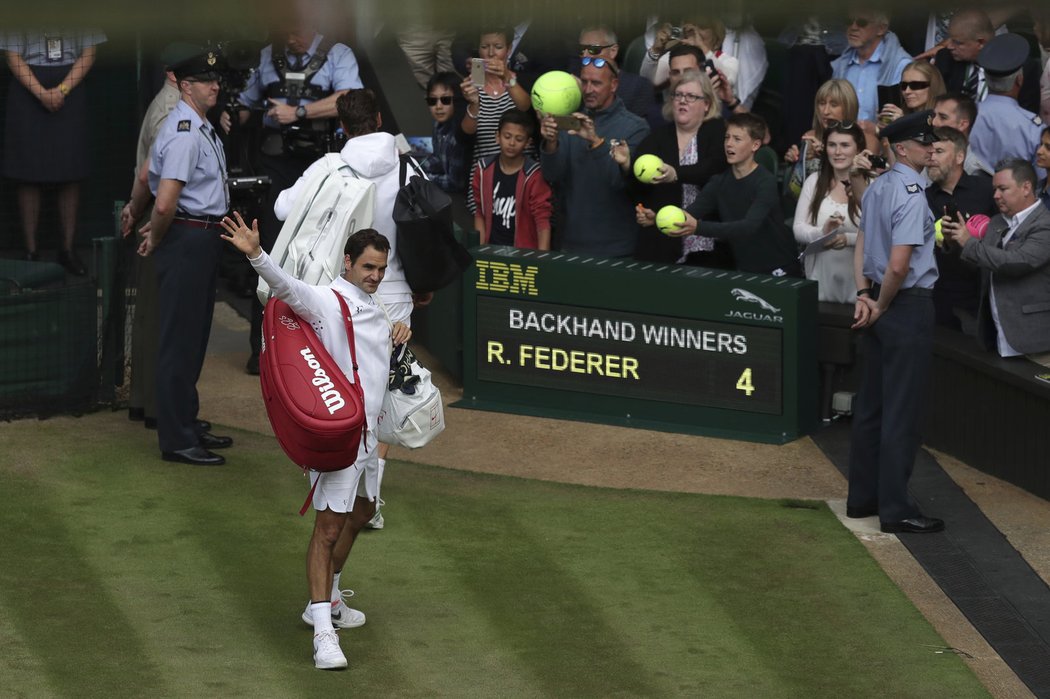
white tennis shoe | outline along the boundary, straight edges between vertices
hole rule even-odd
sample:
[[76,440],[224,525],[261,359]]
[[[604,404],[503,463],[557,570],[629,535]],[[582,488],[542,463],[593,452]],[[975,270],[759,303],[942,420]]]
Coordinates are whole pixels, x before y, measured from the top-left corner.
[[384,518],[380,508],[386,503],[379,497],[376,504],[376,511],[373,517],[365,525],[366,528],[376,530],[382,530],[384,527]]
[[339,645],[338,637],[335,631],[327,631],[314,635],[313,641],[314,651],[313,657],[316,669],[330,670],[345,669],[349,664]]

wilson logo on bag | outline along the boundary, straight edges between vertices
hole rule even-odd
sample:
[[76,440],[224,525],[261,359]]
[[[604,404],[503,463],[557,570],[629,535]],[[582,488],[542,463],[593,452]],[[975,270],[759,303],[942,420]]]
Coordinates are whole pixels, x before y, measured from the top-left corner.
[[263,327],[264,344],[260,357],[260,378],[265,407],[276,438],[289,458],[304,470],[333,471],[349,467],[356,461],[366,425],[363,394],[358,376],[353,329],[348,307],[342,297],[337,294],[343,312],[353,365],[354,383],[349,381],[307,322],[302,322],[286,303],[276,298],[269,299],[264,312]]

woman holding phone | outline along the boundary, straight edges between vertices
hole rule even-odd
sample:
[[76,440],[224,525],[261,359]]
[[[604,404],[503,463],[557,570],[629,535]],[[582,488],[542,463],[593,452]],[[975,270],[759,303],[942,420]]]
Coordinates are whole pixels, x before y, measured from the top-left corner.
[[[496,28],[482,31],[479,40],[479,59],[472,59],[468,69],[468,77],[460,86],[468,104],[461,123],[463,133],[474,136],[474,148],[470,171],[478,161],[499,153],[499,147],[495,138],[500,119],[504,112],[516,108],[526,112],[531,110],[531,99],[529,94],[517,81],[516,74],[506,65],[514,32],[506,28]],[[527,153],[534,158],[538,157],[534,144],[530,144]],[[473,213],[474,207],[472,192],[468,189],[468,205]],[[473,67],[480,60],[483,71]]]

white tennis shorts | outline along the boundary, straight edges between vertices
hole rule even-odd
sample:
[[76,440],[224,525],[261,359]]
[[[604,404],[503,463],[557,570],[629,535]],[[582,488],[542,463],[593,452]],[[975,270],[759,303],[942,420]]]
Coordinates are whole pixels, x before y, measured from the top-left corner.
[[313,508],[319,511],[329,509],[335,512],[351,512],[356,497],[364,497],[373,502],[379,497],[379,483],[378,442],[372,433],[368,431],[367,436],[368,448],[360,447],[357,460],[352,466],[338,471],[324,472],[311,471],[311,485],[316,484],[313,497]]

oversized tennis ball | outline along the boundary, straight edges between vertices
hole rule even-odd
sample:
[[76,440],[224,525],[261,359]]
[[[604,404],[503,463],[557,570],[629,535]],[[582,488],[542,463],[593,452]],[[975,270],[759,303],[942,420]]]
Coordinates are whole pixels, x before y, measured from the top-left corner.
[[684,210],[678,206],[668,205],[661,208],[656,215],[656,224],[660,231],[665,234],[669,234],[682,226],[686,220],[686,215]]
[[938,218],[935,222],[935,241],[939,244],[943,243],[944,238],[942,230],[942,219]]
[[634,174],[639,181],[645,183],[652,183],[653,178],[660,174],[660,170],[664,164],[658,156],[650,154],[645,154],[638,157],[635,161],[633,168]]
[[973,237],[979,239],[983,239],[990,221],[989,216],[982,214],[978,214],[970,217],[967,221],[967,226],[969,234]]
[[581,93],[575,77],[565,71],[550,71],[543,74],[534,82],[531,93],[532,103],[533,108],[542,113],[558,116],[570,115],[578,109],[581,101]]

